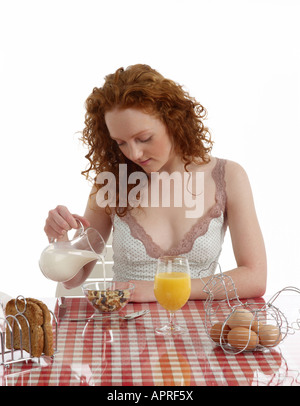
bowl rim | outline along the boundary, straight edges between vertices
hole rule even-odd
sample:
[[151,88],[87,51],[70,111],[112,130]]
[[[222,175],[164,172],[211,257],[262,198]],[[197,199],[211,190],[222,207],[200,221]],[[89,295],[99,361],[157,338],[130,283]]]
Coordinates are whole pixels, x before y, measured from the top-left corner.
[[[132,291],[135,289],[135,285],[131,282],[127,281],[116,281],[110,280],[105,282],[109,285],[110,285],[113,283],[124,283],[128,284],[128,287],[124,287],[123,289],[106,289],[107,290],[113,290],[111,291],[120,290],[124,290],[126,289]],[[84,290],[89,289],[88,286],[91,285],[93,285],[97,283],[100,283],[104,284],[104,281],[102,280],[98,280],[100,281],[96,281],[84,282],[81,286],[82,290]],[[105,289],[90,289],[91,290],[99,291],[103,291]]]

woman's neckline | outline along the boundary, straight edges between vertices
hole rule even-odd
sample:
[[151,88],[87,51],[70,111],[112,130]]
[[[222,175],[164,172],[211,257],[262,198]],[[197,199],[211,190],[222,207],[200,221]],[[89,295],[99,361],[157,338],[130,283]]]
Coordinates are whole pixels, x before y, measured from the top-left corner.
[[[123,218],[128,225],[133,236],[141,241],[150,256],[155,257],[162,255],[184,253],[183,250],[189,253],[196,238],[206,233],[212,219],[215,218],[220,217],[225,210],[225,202],[226,196],[224,180],[219,179],[222,174],[220,176],[221,165],[225,161],[215,157],[216,162],[212,171],[212,176],[215,182],[216,187],[214,204],[199,218],[183,236],[176,245],[164,251],[152,238],[145,230],[143,226],[137,221],[136,217],[132,215],[130,209]],[[153,254],[149,254],[149,252]]]

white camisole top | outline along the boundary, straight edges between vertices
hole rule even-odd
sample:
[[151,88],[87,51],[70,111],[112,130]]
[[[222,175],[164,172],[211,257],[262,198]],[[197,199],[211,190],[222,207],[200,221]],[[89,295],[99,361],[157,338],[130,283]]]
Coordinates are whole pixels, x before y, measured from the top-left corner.
[[217,158],[215,166],[212,171],[212,176],[216,185],[215,203],[207,213],[199,219],[193,226],[184,236],[177,246],[165,251],[160,248],[152,239],[129,211],[121,218],[115,214],[112,214],[113,230],[113,240],[112,244],[113,252],[113,259],[114,263],[113,268],[114,280],[122,281],[131,280],[154,280],[157,259],[161,256],[166,255],[183,255],[187,257],[189,261],[191,274],[191,278],[197,278],[212,275],[215,271],[222,247],[227,226],[226,217],[226,186],[224,178],[226,160]]

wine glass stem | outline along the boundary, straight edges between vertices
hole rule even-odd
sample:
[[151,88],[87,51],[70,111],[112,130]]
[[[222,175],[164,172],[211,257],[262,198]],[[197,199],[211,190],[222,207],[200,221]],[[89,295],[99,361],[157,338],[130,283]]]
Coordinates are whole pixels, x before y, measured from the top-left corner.
[[169,312],[169,324],[172,330],[175,327],[176,323],[175,316],[175,312]]

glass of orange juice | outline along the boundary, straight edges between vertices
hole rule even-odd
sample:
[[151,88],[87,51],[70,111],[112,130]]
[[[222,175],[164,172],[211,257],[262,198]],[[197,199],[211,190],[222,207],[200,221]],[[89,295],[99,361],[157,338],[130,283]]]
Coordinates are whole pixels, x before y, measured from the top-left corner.
[[168,335],[181,334],[186,333],[186,329],[185,329],[176,323],[175,312],[183,307],[190,297],[191,287],[191,283],[189,263],[187,258],[183,256],[166,256],[158,258],[157,266],[154,283],[154,293],[158,303],[166,309],[169,313],[169,320],[167,324],[155,330],[158,334]]

